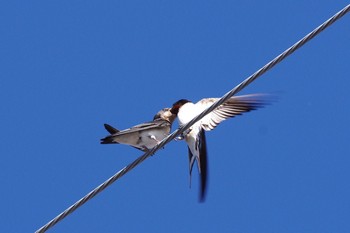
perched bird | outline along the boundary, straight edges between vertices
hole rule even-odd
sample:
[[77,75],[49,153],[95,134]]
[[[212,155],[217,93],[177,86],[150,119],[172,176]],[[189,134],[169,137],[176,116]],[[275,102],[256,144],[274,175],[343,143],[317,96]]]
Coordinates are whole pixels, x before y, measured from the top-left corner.
[[143,123],[121,131],[107,124],[104,124],[105,129],[112,135],[110,135],[102,139],[101,140],[101,144],[126,144],[134,147],[145,152],[151,149],[155,146],[169,134],[171,129],[172,124],[176,117],[176,115],[170,112],[170,108],[165,108],[161,110],[154,116],[153,121]]
[[[209,131],[213,129],[226,119],[240,115],[245,112],[248,112],[264,106],[269,102],[269,95],[263,94],[251,94],[249,95],[235,96],[231,98],[198,121],[185,132],[182,138],[184,138],[188,146],[190,182],[191,180],[191,175],[194,162],[197,161],[198,168],[201,180],[199,200],[204,202],[206,194],[208,170],[207,166],[207,149],[206,144],[205,131]],[[195,104],[188,100],[182,99],[174,103],[170,111],[172,114],[177,115],[180,127],[187,123],[206,109],[219,99],[217,98],[205,98]]]

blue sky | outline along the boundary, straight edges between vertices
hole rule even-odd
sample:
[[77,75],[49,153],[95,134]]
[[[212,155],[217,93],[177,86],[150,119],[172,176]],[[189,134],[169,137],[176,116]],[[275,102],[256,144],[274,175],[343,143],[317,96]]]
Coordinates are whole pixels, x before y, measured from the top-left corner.
[[[145,1],[7,1],[0,4],[0,47],[1,77],[0,81],[1,121],[0,174],[2,182],[0,220],[0,232],[33,232],[39,228],[115,173],[141,155],[139,151],[124,145],[99,145],[99,139],[107,135],[102,124],[107,123],[122,129],[151,119],[156,112],[182,98],[197,101],[205,97],[220,97],[247,77],[345,6],[347,1]],[[215,130],[207,134],[210,174],[207,201],[203,204],[198,203],[198,173],[194,170],[192,188],[189,188],[187,148],[184,142],[172,142],[160,151],[54,227],[48,232],[264,232],[350,232],[350,197],[349,91],[350,79],[350,14],[346,16],[287,59],[243,90],[240,94],[268,92],[280,93],[278,102],[264,108],[224,122]]]

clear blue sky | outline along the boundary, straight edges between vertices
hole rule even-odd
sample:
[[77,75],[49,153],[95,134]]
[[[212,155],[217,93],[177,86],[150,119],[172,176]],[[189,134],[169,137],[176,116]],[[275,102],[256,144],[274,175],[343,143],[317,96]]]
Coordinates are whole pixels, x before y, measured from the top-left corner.
[[[1,185],[0,232],[33,232],[39,228],[141,154],[138,150],[124,145],[99,145],[99,139],[107,135],[102,123],[108,123],[122,129],[151,119],[158,110],[182,98],[197,101],[202,98],[221,96],[346,5],[347,1],[171,1],[5,1],[0,4],[0,71]],[[204,204],[198,203],[198,173],[194,171],[192,189],[189,188],[187,148],[184,142],[172,142],[160,151],[54,227],[48,232],[185,232],[299,233],[306,232],[350,232],[350,145],[349,136],[350,102],[349,97],[350,75],[350,14],[346,16],[298,51],[245,89],[240,93],[279,92],[279,101],[267,107],[227,121],[207,134],[210,172],[208,196]]]

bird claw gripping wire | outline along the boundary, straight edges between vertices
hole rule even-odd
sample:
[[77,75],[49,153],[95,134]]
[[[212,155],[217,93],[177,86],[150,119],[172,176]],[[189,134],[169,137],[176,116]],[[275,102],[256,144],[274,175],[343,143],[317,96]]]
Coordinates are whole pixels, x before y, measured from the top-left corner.
[[191,129],[188,129],[175,138],[176,141],[184,140],[185,136],[189,133],[190,133]]

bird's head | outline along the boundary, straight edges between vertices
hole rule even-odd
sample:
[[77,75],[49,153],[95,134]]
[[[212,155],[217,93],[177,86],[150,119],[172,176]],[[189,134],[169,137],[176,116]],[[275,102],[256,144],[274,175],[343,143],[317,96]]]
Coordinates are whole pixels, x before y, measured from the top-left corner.
[[153,120],[161,119],[169,121],[172,124],[176,117],[176,115],[171,112],[171,108],[165,108],[161,110],[154,116]]
[[185,104],[191,101],[187,100],[188,99],[182,99],[180,100],[179,100],[173,104],[172,108],[170,110],[171,113],[177,115],[179,111],[180,108]]

